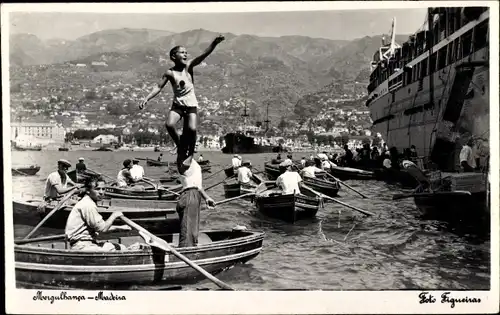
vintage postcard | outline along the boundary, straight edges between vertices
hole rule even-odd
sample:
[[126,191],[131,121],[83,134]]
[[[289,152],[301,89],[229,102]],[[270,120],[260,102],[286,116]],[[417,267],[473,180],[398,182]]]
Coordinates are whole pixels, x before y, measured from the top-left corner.
[[497,313],[499,309],[499,181],[498,44],[499,6],[497,1],[452,2],[402,1],[311,2],[2,4],[2,97],[6,290],[7,314],[158,314]]

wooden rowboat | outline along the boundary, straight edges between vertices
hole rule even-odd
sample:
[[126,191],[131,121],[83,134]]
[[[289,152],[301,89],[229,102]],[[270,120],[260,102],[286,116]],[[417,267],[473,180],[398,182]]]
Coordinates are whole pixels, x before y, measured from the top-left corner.
[[[166,201],[149,201],[123,200],[105,199],[97,203],[99,212],[105,221],[113,211],[119,211],[123,212],[125,216],[140,224],[147,224],[172,227],[174,232],[179,230],[179,220],[178,215],[175,210],[175,203]],[[37,206],[41,203],[42,198],[18,199],[13,200],[13,204],[14,224],[31,225],[35,225],[59,203],[56,201],[50,202],[46,207],[43,214],[37,213]],[[68,216],[72,208],[78,200],[72,198],[63,208],[53,214],[46,222],[44,226],[51,228],[61,229],[65,227]]]
[[71,171],[67,172],[68,177],[73,181],[76,183],[82,183],[86,180],[84,179],[91,177],[95,178],[99,180],[104,180],[103,176],[102,175],[90,170],[86,170],[82,173],[77,173],[76,169]]
[[375,173],[371,171],[368,171],[354,168],[346,167],[332,166],[330,169],[330,173],[334,176],[341,180],[357,179],[358,180],[366,180],[375,179],[376,177]]
[[[225,198],[230,198],[242,195],[248,193],[254,192],[257,187],[262,181],[262,179],[257,175],[252,175],[251,182],[247,184],[242,184],[236,181],[236,182],[223,185]],[[250,198],[252,197],[247,197]]]
[[265,172],[269,179],[275,180],[276,179],[281,175],[281,172],[279,168],[279,164],[273,164],[268,162],[264,164],[265,170]]
[[235,175],[235,171],[233,167],[231,166],[229,167],[228,167],[224,169],[224,174],[225,172],[226,177],[231,177]]
[[[177,195],[171,192],[153,187],[147,187],[141,190],[134,188],[138,186],[126,187],[118,187],[115,182],[114,184],[105,187],[104,195],[108,198],[134,199],[147,200],[173,200],[177,198]],[[182,185],[177,185],[175,186],[163,186],[167,189],[174,192],[180,192],[182,189]]]
[[[188,284],[198,282],[206,278],[172,254],[144,244],[144,248],[109,252],[78,251],[69,249],[68,244],[63,240],[57,241],[50,240],[21,245],[14,245],[15,261],[16,283],[18,287],[27,288],[108,289],[122,290],[139,289],[143,286],[163,286],[173,284]],[[207,231],[200,234],[199,244],[195,247],[177,248],[177,251],[211,274],[216,274],[230,268],[239,263],[243,263],[256,257],[261,251],[265,233],[259,232],[231,230],[233,231]],[[106,234],[106,240],[128,246],[138,243],[145,243],[140,236],[124,236]],[[178,234],[163,234],[158,236],[175,246],[178,244]]]
[[315,178],[304,176],[303,179],[304,184],[305,184],[315,190],[326,195],[333,197],[337,196],[340,186],[339,182],[335,181],[331,181],[321,178],[317,177]]
[[32,176],[36,174],[40,170],[40,166],[36,165],[32,165],[30,166],[12,166],[12,175],[17,176],[15,175],[21,176],[25,176],[27,175]]
[[169,166],[169,162],[165,161],[166,162],[153,160],[148,158],[146,162],[148,166],[153,166],[157,167],[162,166]]
[[284,195],[277,189],[273,190],[269,190],[256,194],[255,201],[256,205],[260,212],[270,217],[280,219],[288,222],[293,223],[300,219],[311,218],[315,217],[321,203],[321,199],[317,197],[312,197],[300,194],[301,195],[292,195],[294,194]]

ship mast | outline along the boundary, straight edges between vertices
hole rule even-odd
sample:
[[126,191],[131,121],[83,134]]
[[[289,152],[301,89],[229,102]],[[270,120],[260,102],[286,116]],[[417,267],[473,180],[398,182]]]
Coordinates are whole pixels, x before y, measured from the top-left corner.
[[266,118],[266,120],[264,121],[266,124],[265,135],[266,135],[269,128],[269,103],[267,103]]
[[246,135],[246,128],[247,122],[247,118],[249,115],[247,113],[247,104],[245,101],[244,113],[240,116],[244,117],[244,123],[243,134]]

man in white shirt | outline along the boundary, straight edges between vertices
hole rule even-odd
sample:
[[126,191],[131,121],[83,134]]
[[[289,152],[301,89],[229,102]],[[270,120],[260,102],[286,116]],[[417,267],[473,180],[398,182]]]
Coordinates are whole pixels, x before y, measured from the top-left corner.
[[240,160],[238,155],[235,154],[233,158],[232,159],[232,163],[233,169],[236,169],[241,166],[241,160]]
[[469,139],[468,141],[463,147],[460,153],[460,163],[465,173],[466,172],[473,172],[476,165],[475,162],[475,157],[472,151],[473,140]]
[[[200,166],[191,155],[183,163],[182,159],[178,159],[177,164],[180,175],[179,178],[183,188],[179,196],[176,209],[179,215],[181,223],[181,229],[179,235],[179,247],[187,247],[196,246],[198,242],[199,226],[199,219],[201,203],[201,198],[205,199],[206,203],[209,208],[215,207],[215,201],[207,195],[202,186],[202,171]],[[188,169],[185,165],[189,165]]]
[[130,170],[130,174],[131,174],[133,179],[136,180],[142,180],[145,174],[144,169],[143,167],[139,165],[139,160],[135,159],[133,159],[133,165],[131,169]]
[[302,157],[301,162],[300,160],[302,167],[306,167],[306,158],[304,157]]
[[306,167],[301,170],[302,177],[308,177],[313,178],[317,177],[315,175],[316,172],[321,172],[322,170],[316,167],[314,161],[307,161],[306,163]]
[[250,161],[244,161],[242,166],[238,169],[238,182],[241,184],[249,184],[252,177],[252,173],[250,169],[251,164]]
[[[77,186],[67,175],[67,170],[71,167],[71,163],[63,158],[58,161],[58,170],[49,174],[46,181],[44,195],[44,201],[48,201],[60,199],[61,196],[77,188]],[[72,185],[69,188],[68,185]]]
[[201,153],[198,159],[198,162],[202,162],[204,159],[202,154]]
[[116,219],[123,214],[120,212],[113,212],[105,222],[97,209],[96,202],[102,200],[104,186],[102,182],[98,182],[92,178],[87,178],[84,187],[83,197],[72,209],[68,217],[65,229],[65,233],[72,250],[99,251],[112,251],[125,249],[124,245],[108,242],[98,242],[96,238],[96,234],[116,230],[122,230],[127,231],[132,229],[126,225],[116,226],[112,225]]
[[292,164],[284,166],[280,166],[280,170],[281,169],[285,171],[278,177],[276,181],[276,185],[283,191],[283,194],[300,194],[300,190],[299,185],[302,181],[302,179],[298,173],[292,170]]

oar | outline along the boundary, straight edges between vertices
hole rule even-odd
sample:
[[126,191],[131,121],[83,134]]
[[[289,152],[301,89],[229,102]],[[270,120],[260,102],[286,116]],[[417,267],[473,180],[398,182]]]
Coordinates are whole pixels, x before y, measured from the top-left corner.
[[35,242],[41,241],[54,240],[63,239],[67,236],[64,234],[59,234],[57,235],[46,236],[29,239],[16,240],[13,242],[17,245],[20,245]]
[[352,190],[363,197],[364,198],[369,198],[363,194],[350,186],[344,182],[340,180],[327,172],[325,173],[333,179],[339,182],[339,183]]
[[234,177],[234,174],[233,176],[227,177],[223,180],[217,183],[212,185],[207,188],[204,188],[205,191],[207,191],[207,190],[212,188],[225,182],[226,180]]
[[177,196],[181,195],[180,194],[174,191],[168,189],[163,186],[158,186],[157,189],[158,190],[166,191],[171,193]]
[[225,283],[213,276],[196,264],[180,253],[172,247],[164,240],[154,235],[136,223],[122,215],[120,218],[128,225],[133,228],[137,230],[149,245],[154,246],[165,251],[166,252],[170,252],[178,258],[183,261],[191,267],[213,282],[221,288],[227,290],[235,290]]
[[116,179],[111,177],[111,176],[101,173],[98,172],[90,169],[88,169],[88,170],[93,172],[97,174],[98,175],[99,175],[109,178],[110,180],[114,182],[115,180],[116,182]]
[[326,195],[322,194],[303,184],[302,183],[302,187],[312,192],[318,196],[324,198],[324,199],[328,199],[334,201],[351,209],[362,213],[366,215],[374,215],[374,213],[364,210],[361,209],[354,206],[352,206],[341,201],[335,198],[330,197]]
[[207,180],[213,177],[223,171],[224,171],[224,168],[212,174],[206,178],[202,180]]
[[226,199],[216,202],[215,201],[215,205],[219,205],[227,202],[236,200],[242,198],[251,196],[255,195],[255,192],[250,192],[252,193],[248,193],[234,197]]
[[468,191],[444,191],[440,192],[436,192],[418,193],[398,194],[393,195],[393,200],[397,200],[402,199],[414,197],[426,197],[440,195],[470,195],[472,194]]
[[62,207],[71,197],[74,194],[78,191],[78,189],[74,189],[66,195],[52,211],[44,217],[40,223],[23,239],[29,239],[52,215],[57,211],[62,208]]

